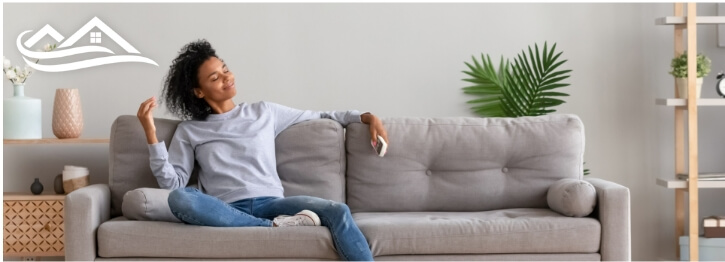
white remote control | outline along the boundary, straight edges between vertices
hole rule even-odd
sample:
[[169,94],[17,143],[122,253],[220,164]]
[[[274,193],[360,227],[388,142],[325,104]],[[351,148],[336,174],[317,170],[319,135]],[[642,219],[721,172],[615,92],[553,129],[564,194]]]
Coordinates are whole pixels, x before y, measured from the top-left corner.
[[387,144],[383,138],[379,135],[377,137],[377,145],[373,144],[372,140],[371,143],[371,144],[375,150],[378,155],[378,156],[382,157],[386,154],[387,148]]

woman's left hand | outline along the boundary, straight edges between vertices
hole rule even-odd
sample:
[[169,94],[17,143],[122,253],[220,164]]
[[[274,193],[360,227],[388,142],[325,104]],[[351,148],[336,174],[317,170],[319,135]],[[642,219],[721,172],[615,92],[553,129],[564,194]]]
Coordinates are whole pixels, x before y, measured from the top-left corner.
[[369,113],[364,113],[366,114],[361,115],[361,121],[366,124],[368,124],[370,129],[371,139],[373,145],[377,145],[377,136],[380,135],[385,141],[389,145],[390,144],[388,139],[387,132],[381,120],[377,117]]

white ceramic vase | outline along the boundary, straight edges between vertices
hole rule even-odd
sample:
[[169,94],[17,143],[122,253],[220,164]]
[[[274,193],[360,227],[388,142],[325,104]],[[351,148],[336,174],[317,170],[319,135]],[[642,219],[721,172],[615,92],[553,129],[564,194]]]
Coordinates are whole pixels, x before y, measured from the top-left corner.
[[83,120],[80,97],[78,89],[56,89],[56,91],[53,108],[52,129],[55,136],[61,139],[70,138],[77,138],[81,135],[83,127]]
[[42,126],[41,103],[40,99],[28,97],[24,96],[24,84],[14,84],[14,97],[4,99],[3,108],[3,139],[38,139],[42,138]]
[[[684,99],[688,98],[687,85],[687,78],[675,78],[676,82],[676,86],[678,94],[678,98],[684,98]],[[696,98],[700,98],[701,96],[701,87],[703,83],[703,78],[697,78],[696,81]]]

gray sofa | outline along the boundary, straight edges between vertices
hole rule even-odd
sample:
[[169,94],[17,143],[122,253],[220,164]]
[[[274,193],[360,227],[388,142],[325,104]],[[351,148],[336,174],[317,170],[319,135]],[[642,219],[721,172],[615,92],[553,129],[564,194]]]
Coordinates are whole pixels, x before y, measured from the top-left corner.
[[[509,118],[384,118],[383,122],[388,130],[390,145],[387,155],[381,158],[373,154],[367,124],[352,124],[345,128],[330,120],[315,120],[299,123],[282,132],[277,138],[277,166],[287,196],[310,195],[347,203],[357,224],[366,237],[376,260],[630,260],[630,213],[628,189],[615,183],[593,178],[586,179],[596,190],[596,205],[592,214],[582,217],[565,216],[549,207],[546,194],[551,186],[563,179],[583,180],[584,127],[580,119],[572,115],[550,115],[537,117]],[[169,222],[130,220],[122,215],[121,202],[126,191],[144,187],[159,188],[150,170],[145,136],[136,116],[119,116],[111,128],[109,184],[97,184],[85,187],[67,195],[65,211],[66,260],[130,260],[269,259],[338,260],[329,232],[325,227],[267,228],[262,227],[228,228],[203,227]],[[156,118],[158,140],[170,141],[179,121]]]

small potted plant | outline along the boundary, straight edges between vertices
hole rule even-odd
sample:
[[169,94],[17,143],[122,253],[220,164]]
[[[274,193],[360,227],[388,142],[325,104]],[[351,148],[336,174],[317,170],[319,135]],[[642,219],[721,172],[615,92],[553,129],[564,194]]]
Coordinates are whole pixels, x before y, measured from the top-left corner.
[[[685,51],[683,54],[672,59],[671,64],[672,71],[668,72],[675,77],[678,94],[679,98],[687,98],[687,55]],[[697,54],[697,65],[696,96],[698,99],[700,96],[703,77],[709,75],[711,64],[711,60],[702,54]]]

